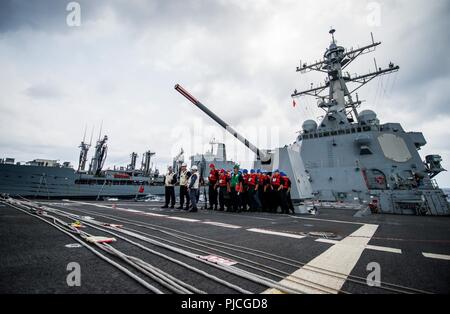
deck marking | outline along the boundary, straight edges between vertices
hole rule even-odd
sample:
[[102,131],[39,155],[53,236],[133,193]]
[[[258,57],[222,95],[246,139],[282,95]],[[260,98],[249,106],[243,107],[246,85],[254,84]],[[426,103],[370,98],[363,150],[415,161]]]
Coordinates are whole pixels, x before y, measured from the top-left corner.
[[233,225],[219,222],[209,221],[202,221],[202,223],[218,226],[225,227],[225,228],[238,229],[242,228],[241,226]]
[[193,222],[198,222],[201,220],[186,218],[182,217],[170,216],[166,216],[166,218],[171,219],[184,221]]
[[249,229],[245,229],[248,231],[265,234],[281,236],[299,239],[302,239],[306,237],[304,236],[288,233],[280,232],[262,229],[256,228],[253,228]]
[[[316,294],[323,293],[338,293],[344,284],[348,276],[354,268],[371,238],[376,232],[378,225],[369,224],[365,224],[358,229],[349,236],[343,239],[335,244],[327,250],[293,273],[288,278],[292,280],[283,279],[280,283],[295,288],[306,293],[312,293]],[[262,293],[279,293],[279,290],[273,288],[265,291]],[[343,275],[336,276],[332,274],[326,274],[325,271],[335,272]],[[322,270],[320,273],[309,267],[316,267]]]
[[438,254],[432,253],[428,253],[422,252],[422,254],[424,257],[436,259],[449,260],[450,260],[450,255]]
[[142,213],[142,211],[130,209],[117,208],[120,210],[121,210],[133,213]]
[[159,217],[167,217],[167,215],[152,213],[147,212],[143,212],[144,215]]
[[302,217],[290,215],[288,216],[294,218],[298,219],[313,220],[319,221],[330,222],[331,222],[347,224],[365,225],[367,224],[360,222],[344,221],[340,220],[324,219],[314,218],[306,217]]
[[[402,250],[400,249],[388,247],[372,245],[366,245],[365,248],[368,249],[380,251],[395,253],[400,254],[402,253]],[[340,242],[338,240],[326,239],[324,239],[320,238],[315,240],[317,242],[327,243],[332,244],[336,244]]]

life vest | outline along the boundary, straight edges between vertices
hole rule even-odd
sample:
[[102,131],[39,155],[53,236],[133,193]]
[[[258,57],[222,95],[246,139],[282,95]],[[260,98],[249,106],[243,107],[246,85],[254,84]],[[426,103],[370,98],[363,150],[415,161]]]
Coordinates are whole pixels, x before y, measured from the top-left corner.
[[215,184],[217,181],[219,177],[219,173],[218,170],[214,169],[210,170],[210,171],[208,179],[211,184]]
[[271,178],[271,183],[272,187],[277,188],[279,188],[281,184],[281,176],[279,175],[273,175],[272,180]]
[[223,173],[219,175],[219,186],[223,187],[227,186],[228,179],[228,175],[225,173]]
[[282,176],[283,182],[283,187],[284,189],[288,189],[291,185],[290,179],[286,176],[284,176],[283,178]]
[[165,185],[168,186],[174,186],[174,181],[175,173],[171,172],[173,173],[167,173],[165,177]]
[[194,180],[192,187],[194,189],[198,189],[199,187],[199,177],[198,173],[194,173],[191,177],[191,180]]
[[265,185],[267,183],[266,180],[266,175],[261,173],[260,175],[259,173],[259,176],[258,180],[260,185]]
[[240,174],[232,174],[231,177],[231,187],[233,187],[233,188],[239,185],[239,184],[242,179],[240,178],[242,178]]
[[253,173],[248,176],[247,180],[246,180],[248,185],[251,186],[255,186],[257,182],[257,177],[258,175]]
[[251,174],[245,174],[243,175],[244,185],[246,185],[250,182],[248,182],[250,175]]
[[180,173],[180,186],[188,186],[188,180],[190,176],[190,172],[186,170]]

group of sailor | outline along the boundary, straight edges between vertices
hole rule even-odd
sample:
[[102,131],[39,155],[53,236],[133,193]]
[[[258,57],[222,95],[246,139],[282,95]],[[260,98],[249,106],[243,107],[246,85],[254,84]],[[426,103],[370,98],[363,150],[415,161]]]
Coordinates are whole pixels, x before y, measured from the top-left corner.
[[[280,207],[281,213],[294,213],[294,209],[291,197],[291,180],[284,172],[277,170],[270,172],[264,171],[260,169],[252,169],[249,171],[246,169],[240,169],[239,165],[235,165],[233,170],[217,169],[213,163],[209,165],[210,170],[207,182],[208,188],[208,197],[205,196],[209,202],[209,207],[204,207],[210,210],[214,210],[234,212],[249,211],[263,211],[276,213]],[[170,166],[165,177],[165,204],[162,208],[175,207],[175,185],[178,181],[180,188],[179,192],[180,200],[180,205],[176,209],[185,209],[193,212],[197,211],[197,204],[199,200],[200,192],[200,186],[204,184],[203,179],[198,172],[197,166],[193,166],[190,172],[187,168],[187,164],[183,163],[178,175],[173,170]]]
[[209,205],[208,209],[237,212],[244,211],[264,211],[276,213],[280,207],[282,213],[294,212],[290,191],[291,189],[291,182],[288,176],[282,171],[276,170],[272,173],[258,169],[252,169],[249,171],[246,169],[240,169],[239,165],[235,165],[232,171],[219,170],[215,168],[214,164],[210,164],[210,171],[208,179],[209,201]]

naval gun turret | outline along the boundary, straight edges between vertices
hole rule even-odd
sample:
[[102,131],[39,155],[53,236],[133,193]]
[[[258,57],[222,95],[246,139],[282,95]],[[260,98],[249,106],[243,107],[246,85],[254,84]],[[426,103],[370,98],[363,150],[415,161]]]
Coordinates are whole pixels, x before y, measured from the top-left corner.
[[291,195],[294,202],[306,200],[316,200],[322,202],[353,203],[369,207],[373,212],[382,213],[428,215],[449,215],[450,207],[445,195],[433,179],[442,170],[440,155],[430,155],[423,162],[418,152],[427,143],[421,132],[406,132],[399,123],[381,123],[373,110],[357,111],[362,103],[356,91],[377,77],[399,71],[399,67],[391,62],[385,69],[378,67],[375,60],[375,71],[361,75],[350,75],[345,69],[360,56],[374,51],[382,42],[375,42],[372,35],[372,42],[360,48],[348,50],[336,43],[333,28],[330,32],[332,41],[322,60],[312,64],[300,63],[296,70],[301,73],[316,71],[327,74],[325,83],[300,92],[295,90],[291,97],[312,96],[318,98],[318,107],[326,111],[321,121],[308,120],[303,123],[302,130],[294,143],[268,151],[258,149],[179,85],[174,88],[224,128],[256,154],[255,168],[264,168],[268,170],[281,169],[291,177],[292,185]]
[[178,84],[175,84],[175,90],[176,90],[190,101],[202,111],[210,117],[221,126],[237,139],[241,142],[253,152],[256,154],[257,159],[266,164],[271,162],[271,155],[266,151],[259,149],[244,137],[228,124],[225,122],[213,112],[210,110],[182,87]]

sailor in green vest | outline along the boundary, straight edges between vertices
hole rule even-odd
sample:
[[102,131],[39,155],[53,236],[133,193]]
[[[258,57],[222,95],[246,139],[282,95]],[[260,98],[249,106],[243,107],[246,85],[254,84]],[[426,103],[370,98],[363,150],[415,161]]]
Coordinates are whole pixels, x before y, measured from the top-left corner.
[[243,180],[244,182],[242,175],[239,171],[239,165],[235,165],[233,169],[233,173],[232,173],[230,181],[231,193],[231,207],[232,211],[239,212],[240,212],[240,193],[242,193],[243,189]]

